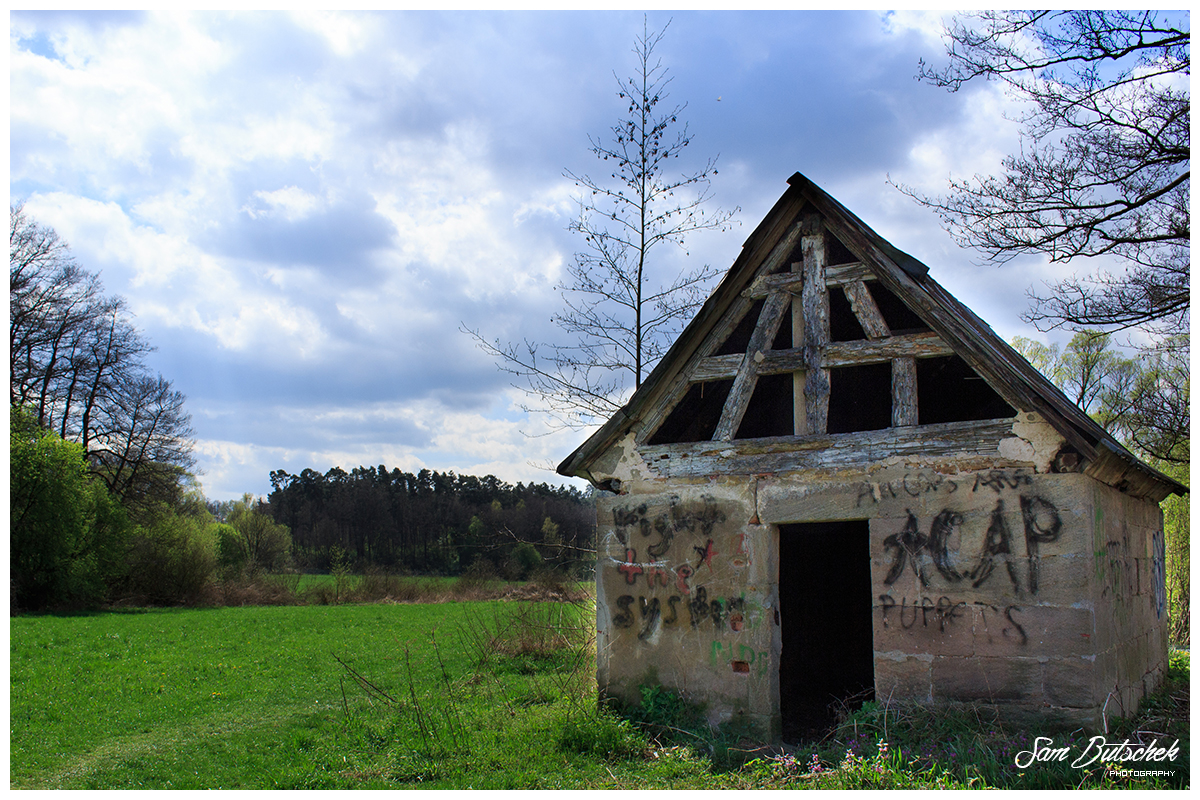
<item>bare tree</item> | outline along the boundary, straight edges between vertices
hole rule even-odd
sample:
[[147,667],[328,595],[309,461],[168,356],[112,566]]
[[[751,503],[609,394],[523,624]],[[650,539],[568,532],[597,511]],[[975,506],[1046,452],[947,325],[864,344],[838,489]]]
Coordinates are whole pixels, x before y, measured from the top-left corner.
[[147,510],[156,502],[175,503],[187,472],[194,465],[190,416],[184,409],[185,396],[172,388],[171,383],[160,376],[153,377],[144,374],[122,382],[113,403],[103,406],[103,434],[94,437],[88,454],[94,469],[104,479],[113,495],[127,508],[135,513]]
[[951,180],[948,198],[932,198],[903,187],[908,194],[937,211],[955,239],[1001,263],[1021,254],[1046,254],[1054,262],[1082,256],[1117,256],[1128,269],[1099,272],[1049,285],[1050,294],[1038,295],[1026,319],[1045,326],[1088,327],[1111,331],[1143,325],[1166,334],[1186,332],[1189,318],[1190,254],[1190,36],[1186,12],[1172,19],[1154,11],[986,11],[955,17],[944,32],[950,64],[939,70],[922,63],[920,78],[953,91],[975,79],[1000,80],[1015,97],[1028,102],[1021,152],[1003,160],[1003,175]]
[[102,476],[115,496],[132,511],[155,500],[171,501],[180,498],[187,471],[193,467],[190,417],[183,408],[184,398],[164,377],[149,375],[141,357],[153,349],[133,325],[123,298],[105,296],[99,278],[81,267],[55,232],[27,217],[20,206],[10,206],[10,405],[28,409],[39,427],[56,431],[61,437],[81,443],[93,470]]
[[589,137],[591,152],[604,163],[609,174],[600,179],[568,170],[563,173],[580,187],[579,213],[568,229],[583,236],[584,246],[568,269],[569,280],[559,286],[564,306],[552,319],[565,336],[553,344],[488,342],[477,331],[467,330],[483,350],[496,358],[500,368],[521,379],[518,385],[563,428],[582,428],[613,414],[661,358],[681,328],[704,300],[706,286],[719,272],[707,265],[674,275],[666,274],[655,256],[661,245],[672,244],[684,249],[686,239],[697,231],[726,229],[736,211],[708,211],[705,207],[711,199],[711,177],[717,173],[715,157],[694,173],[675,173],[672,166],[692,140],[686,123],[679,121],[685,105],[669,105],[667,91],[671,78],[655,52],[667,29],[651,32],[644,19],[643,32],[635,40],[636,71],[623,81],[614,73],[626,111],[605,140]]

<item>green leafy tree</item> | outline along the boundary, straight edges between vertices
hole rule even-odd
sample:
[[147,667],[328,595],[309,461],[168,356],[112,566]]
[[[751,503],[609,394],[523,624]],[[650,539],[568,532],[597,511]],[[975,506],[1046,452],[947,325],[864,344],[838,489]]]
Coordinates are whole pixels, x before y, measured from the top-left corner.
[[204,602],[218,563],[217,534],[208,515],[183,514],[167,506],[160,506],[157,513],[138,526],[132,538],[129,550],[129,571],[125,589],[128,599],[153,605],[189,605]]
[[122,298],[105,296],[99,278],[76,263],[67,244],[51,229],[38,224],[18,206],[10,206],[10,405],[27,407],[39,425],[83,446],[90,470],[101,478],[137,522],[150,522],[159,503],[179,500],[193,463],[190,418],[184,408],[185,399],[165,378],[150,374],[141,359],[154,348],[132,325],[132,316]]
[[124,565],[124,544],[130,528],[123,512],[108,494],[102,484],[89,480],[82,446],[67,441],[37,425],[34,417],[20,408],[10,408],[10,559],[12,602],[16,609],[36,609],[55,606],[77,607],[94,605],[105,600],[110,584],[118,578]]
[[227,524],[237,532],[237,538],[227,537],[222,547],[222,561],[228,559],[241,565],[250,574],[278,569],[284,566],[292,545],[291,536],[286,526],[276,523],[270,515],[269,508],[255,500],[251,494],[245,494],[241,501],[236,502],[227,518]]

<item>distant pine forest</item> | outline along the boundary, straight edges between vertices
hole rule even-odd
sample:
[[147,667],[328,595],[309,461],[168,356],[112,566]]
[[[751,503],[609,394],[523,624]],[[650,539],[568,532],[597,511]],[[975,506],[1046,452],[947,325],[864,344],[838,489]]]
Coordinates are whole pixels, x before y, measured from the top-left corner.
[[573,487],[503,482],[494,476],[479,477],[424,469],[415,474],[379,466],[346,470],[336,467],[323,474],[308,468],[295,475],[279,469],[269,473],[273,490],[266,501],[271,517],[291,531],[293,565],[302,570],[322,571],[340,568],[361,572],[375,568],[398,572],[451,575],[470,573],[521,580],[548,568],[582,578],[594,567],[595,510],[590,488],[586,493]]

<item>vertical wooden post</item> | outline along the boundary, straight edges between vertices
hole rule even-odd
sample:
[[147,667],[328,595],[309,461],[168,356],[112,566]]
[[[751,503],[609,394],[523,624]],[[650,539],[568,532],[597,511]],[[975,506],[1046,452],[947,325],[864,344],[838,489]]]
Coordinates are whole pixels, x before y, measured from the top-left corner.
[[[792,373],[793,381],[793,402],[794,435],[801,436],[808,434],[807,409],[805,387],[806,373],[803,369]],[[793,296],[791,305],[792,347],[798,349],[803,349],[805,344],[804,316],[802,298],[798,296]],[[803,262],[793,262],[790,269],[791,273],[803,273]]]
[[892,359],[891,363],[892,371],[892,427],[914,426],[918,424],[916,361],[914,357]]
[[825,271],[827,258],[824,228],[819,214],[809,214],[804,217],[801,244],[804,280],[801,298],[804,326],[805,375],[804,388],[807,421],[806,434],[824,434],[827,429],[829,394],[829,370],[820,368],[821,358],[830,338],[829,319],[829,302]]

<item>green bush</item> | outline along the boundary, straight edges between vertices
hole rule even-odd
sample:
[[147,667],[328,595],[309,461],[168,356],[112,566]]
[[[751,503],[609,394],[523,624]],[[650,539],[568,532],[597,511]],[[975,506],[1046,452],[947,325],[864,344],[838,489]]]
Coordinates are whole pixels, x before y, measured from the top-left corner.
[[181,515],[162,508],[151,524],[139,527],[134,534],[129,551],[128,599],[155,605],[176,605],[197,603],[203,599],[218,563],[218,534],[214,526],[202,517]]
[[523,580],[527,579],[535,573],[542,567],[543,559],[536,546],[528,542],[521,542],[513,550],[510,559],[517,579]]
[[275,522],[248,493],[241,501],[236,502],[228,518],[229,527],[236,531],[236,536],[225,535],[222,541],[221,556],[223,563],[237,564],[240,568],[253,575],[263,571],[277,571],[285,566],[290,553],[292,542],[288,528]]
[[104,601],[110,585],[123,571],[123,546],[130,527],[120,506],[111,498],[103,484],[88,478],[83,448],[37,426],[30,415],[17,407],[10,410],[10,570],[11,602],[14,609],[39,609],[51,607],[88,607]]

